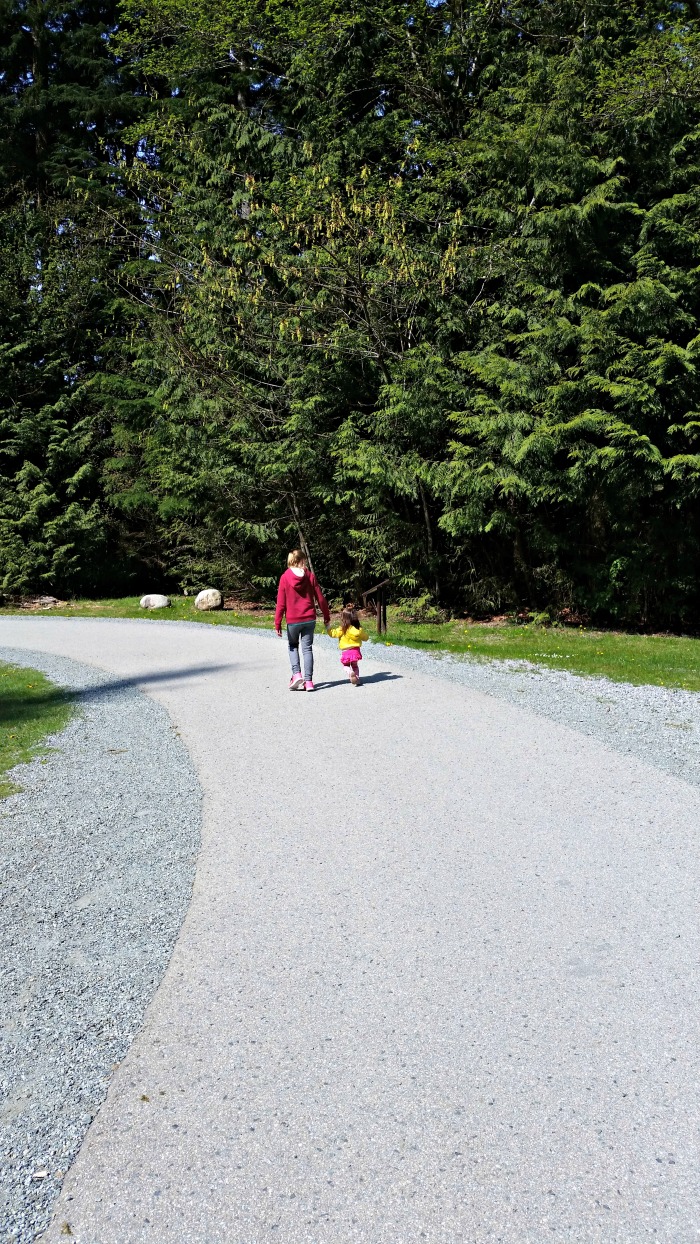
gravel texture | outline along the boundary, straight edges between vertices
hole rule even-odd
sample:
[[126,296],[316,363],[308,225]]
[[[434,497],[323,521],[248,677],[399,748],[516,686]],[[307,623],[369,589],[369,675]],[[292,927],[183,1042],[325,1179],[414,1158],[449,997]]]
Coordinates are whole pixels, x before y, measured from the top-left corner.
[[[393,644],[366,643],[364,656],[392,667],[447,680],[506,701],[596,739],[622,755],[633,756],[694,785],[700,785],[700,693],[648,685],[634,685],[542,667],[523,661],[507,660],[493,661],[447,653],[434,653]],[[315,641],[316,650],[337,656],[337,643],[318,630]],[[277,640],[272,632],[258,628],[236,627],[238,632]],[[202,626],[198,623],[178,622],[168,624],[190,629]]]
[[0,1235],[3,1241],[31,1241],[46,1227],[54,1200],[115,1070],[142,1023],[145,1009],[164,972],[191,896],[200,825],[200,788],[190,760],[164,709],[129,684],[59,656],[0,648],[0,660],[37,669],[76,694],[77,713],[67,727],[47,743],[56,749],[12,772],[24,790],[0,803],[3,873],[0,945],[3,1006],[0,1048]]
[[570,1244],[685,1244],[700,1240],[698,1009],[700,946],[696,898],[700,882],[700,790],[662,768],[687,764],[693,731],[678,730],[677,755],[652,747],[658,711],[682,693],[602,685],[618,716],[611,731],[589,680],[445,659],[368,645],[361,689],[349,688],[334,645],[319,637],[316,695],[288,693],[285,644],[264,632],[181,624],[48,618],[0,622],[4,643],[89,660],[145,688],[167,709],[188,748],[204,793],[201,846],[191,904],[153,1001],[66,1178],[41,1244],[63,1244],[67,1223],[77,1244],[456,1244]]
[[[584,676],[514,660],[493,661],[448,653],[434,653],[393,644],[369,643],[364,648],[366,657],[392,667],[447,680],[510,703],[596,739],[615,752],[637,758],[696,786],[700,785],[700,693],[648,685],[618,683],[602,677]],[[316,651],[325,653],[322,678],[331,668],[327,657],[338,654],[337,643],[318,629],[315,640]],[[273,631],[251,627],[231,627],[233,633],[261,637],[280,644]],[[181,630],[200,631],[203,623],[172,621],[167,626]],[[123,620],[124,626],[142,626],[141,621]]]
[[[429,652],[393,644],[366,643],[364,656],[392,667],[447,680],[506,701],[596,739],[622,755],[633,756],[693,785],[700,786],[700,693],[656,686],[618,683],[602,677],[585,676],[514,660],[486,660],[458,654]],[[316,650],[337,656],[337,643],[318,630],[315,639]],[[272,631],[254,627],[232,627],[231,632],[265,638],[280,643]],[[202,623],[174,621],[167,624],[179,630],[201,631]],[[123,626],[143,626],[139,620],[119,620]]]
[[[384,653],[387,665],[449,680],[506,701],[597,739],[616,752],[634,757],[695,785],[700,785],[700,694],[671,688],[643,685],[639,686],[539,667],[518,661],[488,661],[448,654],[439,655],[389,644]],[[377,658],[379,645],[366,645],[366,654]],[[334,642],[321,637],[322,644]]]

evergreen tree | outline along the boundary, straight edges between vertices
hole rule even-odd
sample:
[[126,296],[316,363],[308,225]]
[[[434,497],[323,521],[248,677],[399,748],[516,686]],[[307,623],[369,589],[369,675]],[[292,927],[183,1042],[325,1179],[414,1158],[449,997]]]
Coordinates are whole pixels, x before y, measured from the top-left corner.
[[3,314],[0,332],[0,588],[7,593],[46,588],[58,592],[104,584],[115,535],[108,522],[101,475],[108,425],[99,378],[110,368],[126,337],[117,297],[118,234],[110,223],[109,207],[118,192],[115,162],[124,126],[137,116],[138,98],[132,81],[113,57],[107,40],[116,23],[116,5],[85,0],[61,6],[44,0],[4,0],[0,7],[0,280]]
[[[251,6],[224,0],[206,13],[155,1],[134,6],[127,44],[142,71],[167,75],[177,94],[149,119],[159,162],[140,186],[158,214],[158,265],[149,280],[167,417],[150,440],[155,487],[188,535],[180,550],[202,560],[215,532],[227,531],[218,570],[250,577],[299,527],[337,585],[388,572],[405,594],[429,592],[475,610],[527,604],[631,620],[692,617],[697,605],[695,386],[697,215],[694,156],[700,102],[693,17],[676,4],[639,3],[617,13],[596,2],[502,5],[372,3]],[[184,484],[200,478],[196,498]],[[206,504],[206,480],[218,499]]]
[[7,312],[0,344],[0,560],[5,589],[98,587],[96,568],[150,562],[192,587],[213,576],[224,587],[266,594],[288,543],[306,545],[324,584],[340,593],[390,574],[396,594],[477,612],[527,606],[634,624],[696,626],[700,553],[698,537],[698,144],[700,109],[698,14],[694,5],[644,0],[616,9],[601,0],[431,1],[415,6],[399,0],[214,1],[204,9],[192,0],[125,0],[120,11],[96,4],[56,7],[4,0],[0,124],[2,293]]

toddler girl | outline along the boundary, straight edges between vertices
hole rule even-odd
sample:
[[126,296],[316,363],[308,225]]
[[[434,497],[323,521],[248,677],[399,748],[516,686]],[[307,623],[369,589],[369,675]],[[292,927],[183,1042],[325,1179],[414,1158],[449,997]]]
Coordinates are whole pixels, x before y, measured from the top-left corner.
[[358,663],[362,659],[361,648],[362,642],[369,640],[369,635],[360,625],[358,614],[353,604],[349,604],[344,607],[341,613],[340,625],[332,629],[327,626],[327,633],[334,638],[338,638],[342,665],[350,667],[350,681],[353,686],[360,686],[359,670]]

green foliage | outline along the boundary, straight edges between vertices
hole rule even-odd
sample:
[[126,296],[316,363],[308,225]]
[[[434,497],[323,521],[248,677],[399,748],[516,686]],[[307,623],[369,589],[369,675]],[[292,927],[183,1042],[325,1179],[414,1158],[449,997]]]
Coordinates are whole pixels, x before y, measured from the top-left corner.
[[[21,107],[35,146],[12,148],[15,167],[35,161],[34,214],[47,184],[69,167],[73,205],[51,236],[52,255],[78,254],[63,285],[76,291],[69,332],[43,291],[24,295],[8,345],[13,367],[44,368],[43,331],[57,344],[54,390],[41,400],[24,379],[38,456],[10,445],[0,518],[6,525],[6,584],[86,582],[99,550],[195,587],[207,579],[265,598],[289,544],[306,546],[324,584],[341,594],[390,575],[397,599],[421,599],[429,609],[581,611],[606,622],[695,626],[700,602],[698,351],[700,47],[695,6],[647,0],[616,8],[593,0],[524,0],[516,4],[358,0],[277,1],[123,0],[118,28],[102,9],[70,9],[60,29],[60,87],[73,101],[70,125],[49,130],[26,87],[5,100],[5,112]],[[81,354],[91,296],[98,346]],[[36,246],[27,244],[24,282],[37,287]],[[41,307],[41,325],[27,317],[32,297]]]
[[[697,282],[695,272],[699,246],[696,150],[697,94],[695,81],[683,103],[667,80],[665,93],[656,91],[647,113],[620,115],[632,96],[636,102],[640,64],[657,49],[668,65],[697,55],[697,38],[686,30],[657,31],[632,47],[629,81],[625,79],[625,46],[632,24],[628,19],[599,46],[579,47],[577,77],[568,73],[567,58],[541,67],[548,80],[546,122],[524,108],[508,138],[524,150],[537,123],[537,141],[528,157],[530,199],[510,240],[508,264],[496,296],[486,303],[476,345],[455,357],[464,374],[465,402],[451,417],[456,433],[453,461],[444,474],[448,504],[441,522],[454,538],[480,532],[512,544],[513,581],[522,600],[587,608],[602,617],[637,622],[661,617],[693,623],[697,610],[698,544],[694,534],[698,494]],[[609,66],[617,65],[613,88]]]
[[116,293],[120,256],[117,243],[128,214],[120,197],[121,226],[110,224],[109,208],[114,198],[112,167],[120,130],[139,113],[132,80],[123,85],[105,41],[115,24],[115,6],[91,1],[63,5],[6,0],[0,7],[0,297],[3,313],[0,331],[0,592],[14,593],[37,589],[67,591],[105,581],[119,535],[106,505],[103,466],[111,426],[101,378],[106,369],[123,370],[128,329]]
[[0,591],[9,592],[56,584],[72,586],[86,559],[99,558],[104,540],[104,521],[100,498],[96,430],[89,416],[88,387],[80,365],[93,328],[89,290],[93,264],[76,239],[65,234],[44,246],[35,233],[27,238],[27,221],[8,211],[0,221],[0,296],[6,312],[0,358]]
[[129,8],[122,46],[146,74],[160,74],[178,90],[150,113],[149,143],[159,159],[137,165],[139,192],[158,215],[157,261],[147,280],[160,338],[147,363],[160,372],[163,421],[146,435],[151,478],[185,578],[205,570],[264,591],[286,542],[307,542],[328,580],[350,591],[380,573],[391,575],[403,595],[426,593],[479,610],[525,602],[539,608],[582,607],[603,618],[692,620],[698,601],[696,380],[698,208],[695,154],[699,102],[696,34],[678,6],[641,5],[619,15],[592,4],[475,5],[336,4],[173,6],[156,2]]

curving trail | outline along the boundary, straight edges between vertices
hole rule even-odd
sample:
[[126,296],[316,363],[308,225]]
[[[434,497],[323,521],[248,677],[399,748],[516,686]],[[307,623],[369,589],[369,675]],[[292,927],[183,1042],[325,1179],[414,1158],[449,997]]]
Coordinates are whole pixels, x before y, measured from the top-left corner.
[[387,677],[389,658],[364,660],[365,687],[347,688],[335,658],[319,650],[317,675],[327,685],[313,696],[287,693],[284,644],[227,628],[44,618],[1,621],[0,643],[62,654],[130,678],[167,708],[193,758],[205,795],[202,847],[193,898],[168,970],[63,1188],[45,1244],[60,1244],[68,1222],[77,1244],[351,1244],[579,1241],[682,1244],[700,1239],[697,1034],[700,791],[523,710],[456,685],[408,673]]

